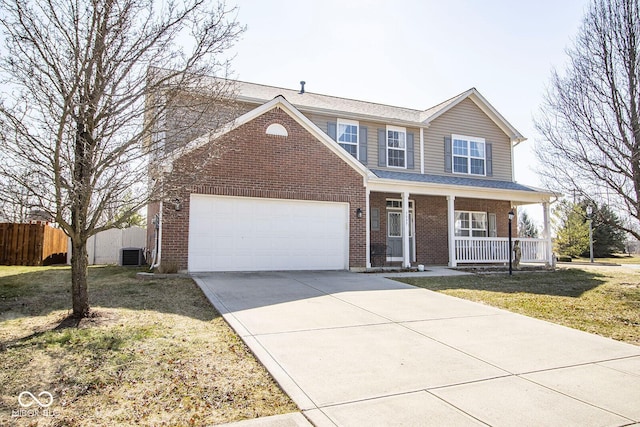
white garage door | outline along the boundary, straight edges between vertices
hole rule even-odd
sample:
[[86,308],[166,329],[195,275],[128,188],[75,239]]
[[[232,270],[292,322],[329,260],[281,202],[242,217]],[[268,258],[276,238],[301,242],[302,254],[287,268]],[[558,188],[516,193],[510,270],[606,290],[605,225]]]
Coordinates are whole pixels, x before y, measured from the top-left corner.
[[348,269],[348,203],[299,201],[274,199],[195,195],[191,195],[189,233],[189,272],[210,271],[312,270]]

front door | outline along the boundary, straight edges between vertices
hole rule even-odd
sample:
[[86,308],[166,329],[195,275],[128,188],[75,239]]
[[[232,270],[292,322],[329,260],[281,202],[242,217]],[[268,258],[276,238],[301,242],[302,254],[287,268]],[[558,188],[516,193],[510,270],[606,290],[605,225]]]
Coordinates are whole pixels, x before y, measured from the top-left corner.
[[[402,220],[402,200],[391,199],[387,201],[387,261],[393,262],[396,261],[403,261],[403,250],[402,235],[403,231]],[[414,263],[416,259],[415,254],[415,245],[414,232],[415,228],[414,209],[414,205],[413,201],[409,201],[409,236],[410,260]]]

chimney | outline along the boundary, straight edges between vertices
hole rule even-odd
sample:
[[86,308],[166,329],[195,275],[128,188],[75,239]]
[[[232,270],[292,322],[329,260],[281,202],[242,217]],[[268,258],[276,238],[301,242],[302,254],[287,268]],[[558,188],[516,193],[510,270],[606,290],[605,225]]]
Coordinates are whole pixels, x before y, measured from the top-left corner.
[[300,81],[301,89],[299,93],[300,94],[304,94],[305,92],[304,85],[305,87],[306,82],[304,81]]

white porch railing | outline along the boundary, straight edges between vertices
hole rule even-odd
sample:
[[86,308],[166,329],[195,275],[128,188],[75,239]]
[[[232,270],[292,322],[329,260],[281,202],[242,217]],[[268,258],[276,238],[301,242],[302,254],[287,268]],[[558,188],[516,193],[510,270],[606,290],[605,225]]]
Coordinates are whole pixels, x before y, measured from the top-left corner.
[[[455,237],[455,255],[457,263],[508,263],[510,258],[508,256],[509,250],[508,238],[483,238]],[[543,263],[549,261],[546,258],[548,241],[544,239],[524,238],[513,238],[511,242],[520,241],[521,255],[521,262],[539,262]]]

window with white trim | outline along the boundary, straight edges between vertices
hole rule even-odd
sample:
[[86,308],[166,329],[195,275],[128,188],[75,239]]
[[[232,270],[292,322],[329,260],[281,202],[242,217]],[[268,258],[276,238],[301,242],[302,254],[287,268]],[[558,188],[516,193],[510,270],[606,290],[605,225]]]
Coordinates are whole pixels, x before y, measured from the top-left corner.
[[488,216],[486,212],[456,211],[455,214],[455,235],[459,237],[487,237],[488,229]]
[[486,175],[486,146],[484,138],[480,138],[457,135],[452,135],[452,169],[454,173],[477,175]]
[[386,129],[387,139],[387,166],[389,167],[406,168],[406,128],[387,125]]
[[348,152],[354,157],[358,159],[359,131],[359,122],[337,118],[337,142]]

